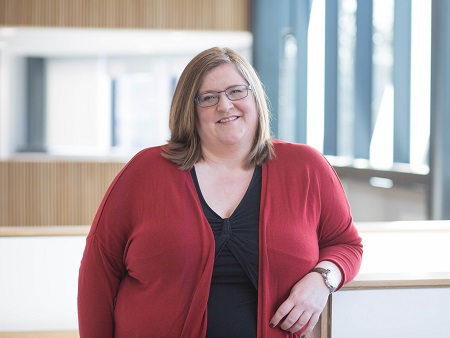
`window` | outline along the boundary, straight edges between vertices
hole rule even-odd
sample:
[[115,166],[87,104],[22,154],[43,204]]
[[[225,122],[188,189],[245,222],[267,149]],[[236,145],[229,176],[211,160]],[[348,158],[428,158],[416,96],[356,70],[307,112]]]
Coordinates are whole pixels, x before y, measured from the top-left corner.
[[0,108],[0,157],[7,157],[18,152],[43,152],[48,154],[85,156],[89,155],[123,155],[127,157],[146,147],[165,143],[169,137],[168,124],[171,97],[177,80],[188,61],[200,51],[215,45],[229,46],[251,59],[252,35],[248,32],[190,32],[138,30],[55,29],[1,28],[0,36],[0,96],[2,104]]
[[[422,1],[401,2],[393,0],[375,1],[339,0],[336,11],[336,36],[326,34],[327,25],[334,25],[333,21],[328,17],[330,4],[324,0],[312,1],[308,37],[308,73],[307,142],[326,154],[355,161],[365,160],[368,167],[392,170],[401,164],[403,169],[425,174],[428,170],[428,157],[430,104],[431,3]],[[327,115],[336,112],[337,116],[335,128],[337,133],[336,140],[337,149],[335,153],[327,153],[326,139],[324,133]],[[331,81],[336,81],[337,101],[332,109],[324,110],[324,106],[330,98],[330,93],[326,93],[325,86]],[[337,38],[337,69],[330,68],[327,60],[335,42]],[[338,76],[332,75],[335,70]]]

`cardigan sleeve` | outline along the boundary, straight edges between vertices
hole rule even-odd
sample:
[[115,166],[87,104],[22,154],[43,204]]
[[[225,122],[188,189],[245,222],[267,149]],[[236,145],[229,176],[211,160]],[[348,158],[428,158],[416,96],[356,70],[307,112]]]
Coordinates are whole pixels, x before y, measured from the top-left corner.
[[317,174],[316,179],[320,209],[320,214],[318,227],[319,253],[319,261],[327,260],[333,262],[340,268],[343,277],[339,287],[351,281],[357,274],[361,265],[362,255],[362,242],[352,218],[350,206],[340,180],[334,169],[322,155],[318,153],[315,169]]
[[114,302],[121,277],[119,258],[108,253],[95,234],[88,236],[85,250],[80,269],[79,277],[78,304],[79,332],[81,338],[88,338],[92,337],[105,338],[114,336]]
[[124,196],[129,189],[123,181],[127,179],[125,172],[126,166],[117,176],[111,184],[100,205],[94,219],[88,236],[79,271],[78,286],[78,309],[79,331],[81,338],[109,338],[114,336],[114,305],[118,289],[125,272],[123,256],[128,236],[127,218],[129,218],[129,203],[125,203]]

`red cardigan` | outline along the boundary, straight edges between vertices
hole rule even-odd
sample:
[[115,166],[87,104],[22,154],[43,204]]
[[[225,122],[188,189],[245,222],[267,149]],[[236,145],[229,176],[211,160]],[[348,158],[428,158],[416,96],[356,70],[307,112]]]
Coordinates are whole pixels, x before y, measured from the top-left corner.
[[[111,184],[97,212],[87,239],[79,274],[78,307],[80,338],[141,337],[204,337],[206,330],[207,303],[214,260],[214,240],[210,226],[204,215],[189,171],[181,171],[172,163],[161,156],[161,146],[142,150],[124,167]],[[262,165],[262,180],[259,239],[258,316],[257,325],[258,337],[287,337],[287,332],[269,328],[269,321],[279,306],[287,297],[293,285],[312,269],[320,260],[329,260],[338,265],[342,271],[344,284],[353,279],[359,270],[362,254],[361,240],[353,224],[349,205],[340,182],[334,170],[320,153],[308,146],[275,141],[276,157]]]

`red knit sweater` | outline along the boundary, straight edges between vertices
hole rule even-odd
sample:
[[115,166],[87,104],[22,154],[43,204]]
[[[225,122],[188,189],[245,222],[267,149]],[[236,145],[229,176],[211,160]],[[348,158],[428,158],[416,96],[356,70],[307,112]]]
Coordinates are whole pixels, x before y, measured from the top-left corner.
[[[80,338],[181,337],[203,338],[206,331],[207,302],[214,259],[214,240],[210,226],[204,215],[189,171],[181,171],[172,163],[162,157],[160,146],[141,151],[129,162],[113,181],[101,203],[88,236],[79,274],[78,306]],[[359,270],[362,254],[361,240],[353,224],[349,205],[337,175],[323,156],[310,146],[275,141],[276,157],[262,165],[262,181],[259,238],[258,315],[258,337],[287,337],[287,333],[278,329],[270,329],[268,324],[275,311],[287,297],[293,285],[312,269],[320,260],[329,260],[338,265],[342,271],[344,284],[353,279]]]

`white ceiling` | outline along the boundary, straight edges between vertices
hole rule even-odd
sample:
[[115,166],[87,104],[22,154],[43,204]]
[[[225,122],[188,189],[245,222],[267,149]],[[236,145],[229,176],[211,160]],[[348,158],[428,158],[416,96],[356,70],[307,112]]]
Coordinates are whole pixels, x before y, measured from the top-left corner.
[[61,28],[15,28],[1,27],[0,32],[0,52],[39,57],[113,55],[139,55],[192,54],[214,46],[229,47],[245,53],[250,52],[252,44],[252,36],[250,32],[187,31],[171,31],[135,29],[83,29]]

